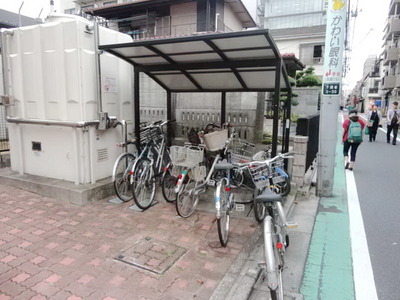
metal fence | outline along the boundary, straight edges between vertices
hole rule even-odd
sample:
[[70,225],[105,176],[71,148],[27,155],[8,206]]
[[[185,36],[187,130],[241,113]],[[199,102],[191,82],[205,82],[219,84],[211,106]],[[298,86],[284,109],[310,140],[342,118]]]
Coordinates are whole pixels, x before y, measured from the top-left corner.
[[306,161],[306,171],[311,166],[313,162],[316,157],[319,150],[319,127],[320,113],[303,118],[298,118],[297,124],[296,135],[307,136],[308,138],[307,148]]
[[0,104],[0,152],[8,151],[9,149],[9,140],[7,124],[6,117],[6,110],[4,106]]

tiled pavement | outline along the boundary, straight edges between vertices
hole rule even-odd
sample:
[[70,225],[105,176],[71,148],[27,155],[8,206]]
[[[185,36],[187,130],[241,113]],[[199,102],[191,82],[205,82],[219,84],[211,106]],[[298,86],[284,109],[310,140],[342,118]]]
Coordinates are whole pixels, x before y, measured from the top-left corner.
[[[0,300],[13,299],[67,299],[71,300],[84,299],[208,299],[256,228],[255,222],[243,219],[231,219],[231,230],[230,241],[226,249],[219,246],[215,217],[213,213],[199,212],[187,220],[176,216],[174,205],[162,202],[142,213],[128,209],[131,203],[117,205],[109,203],[105,200],[93,202],[85,206],[75,206],[11,187],[0,185]],[[184,253],[162,276],[124,263],[114,259],[125,250],[146,239],[152,241],[159,241],[184,248]],[[135,249],[137,255],[146,254],[140,258],[147,267],[162,267],[163,262],[171,254],[163,253],[156,245],[154,249]]]

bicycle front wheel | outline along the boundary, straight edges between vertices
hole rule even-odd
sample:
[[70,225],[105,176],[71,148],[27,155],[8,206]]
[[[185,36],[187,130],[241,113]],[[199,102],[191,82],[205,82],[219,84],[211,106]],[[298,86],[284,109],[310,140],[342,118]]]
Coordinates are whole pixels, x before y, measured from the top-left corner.
[[133,180],[132,189],[133,199],[138,207],[143,210],[148,209],[151,205],[155,197],[156,184],[154,174],[153,166],[151,163],[151,161],[143,157],[136,165],[133,172]]
[[228,198],[229,196],[227,191],[226,190],[226,185],[225,180],[222,180],[221,185],[217,190],[216,193],[219,193],[215,195],[216,199],[220,198],[219,199],[220,207],[220,213],[218,217],[217,215],[218,234],[220,242],[223,247],[226,247],[228,242],[229,237],[230,217],[229,199]]
[[113,174],[114,182],[114,188],[117,195],[122,201],[126,202],[132,200],[133,196],[130,186],[131,186],[131,181],[132,177],[131,173],[133,164],[135,159],[134,155],[130,153],[125,153],[118,158],[114,166]]
[[178,194],[176,200],[176,210],[179,216],[186,218],[190,217],[194,212],[198,202],[198,196],[196,193],[196,189],[197,183],[192,177],[191,173],[188,173],[184,179],[183,186],[181,190]]
[[289,194],[291,190],[291,186],[289,177],[285,177],[285,181],[281,182],[282,183],[277,183],[275,186],[278,188],[279,194],[283,197],[287,196]]
[[255,219],[256,219],[258,223],[262,223],[265,218],[267,214],[266,204],[255,201],[256,196],[261,194],[262,192],[258,191],[254,193],[254,200],[253,207]]
[[178,177],[173,175],[172,173],[172,169],[173,167],[171,163],[167,168],[167,169],[164,173],[161,180],[161,186],[162,192],[164,199],[168,202],[175,202],[176,200],[176,196],[175,189],[178,179]]

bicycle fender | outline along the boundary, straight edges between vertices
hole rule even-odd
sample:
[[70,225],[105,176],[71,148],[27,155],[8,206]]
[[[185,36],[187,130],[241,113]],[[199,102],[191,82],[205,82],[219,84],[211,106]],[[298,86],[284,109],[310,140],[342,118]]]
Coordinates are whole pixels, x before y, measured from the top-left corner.
[[279,167],[275,167],[275,168],[277,172],[280,176],[288,177],[288,175],[284,170]]

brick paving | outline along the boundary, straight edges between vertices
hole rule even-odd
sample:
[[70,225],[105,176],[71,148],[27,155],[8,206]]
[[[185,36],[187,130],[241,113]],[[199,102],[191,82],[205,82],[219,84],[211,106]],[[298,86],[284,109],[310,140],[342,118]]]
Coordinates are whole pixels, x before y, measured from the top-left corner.
[[[256,228],[256,223],[242,219],[231,219],[230,241],[227,248],[220,248],[219,243],[214,213],[198,212],[187,220],[176,216],[175,205],[162,202],[142,213],[127,209],[133,203],[111,204],[105,200],[93,202],[84,207],[62,202],[8,186],[0,185],[0,300],[13,299],[66,299],[71,300],[86,299],[90,300],[135,299],[208,299],[219,283]],[[162,269],[166,259],[162,255],[169,255],[166,243],[187,250],[161,275],[135,267],[114,259],[126,249],[130,248],[142,240],[153,240],[163,242],[146,252],[146,262],[149,267]]]

